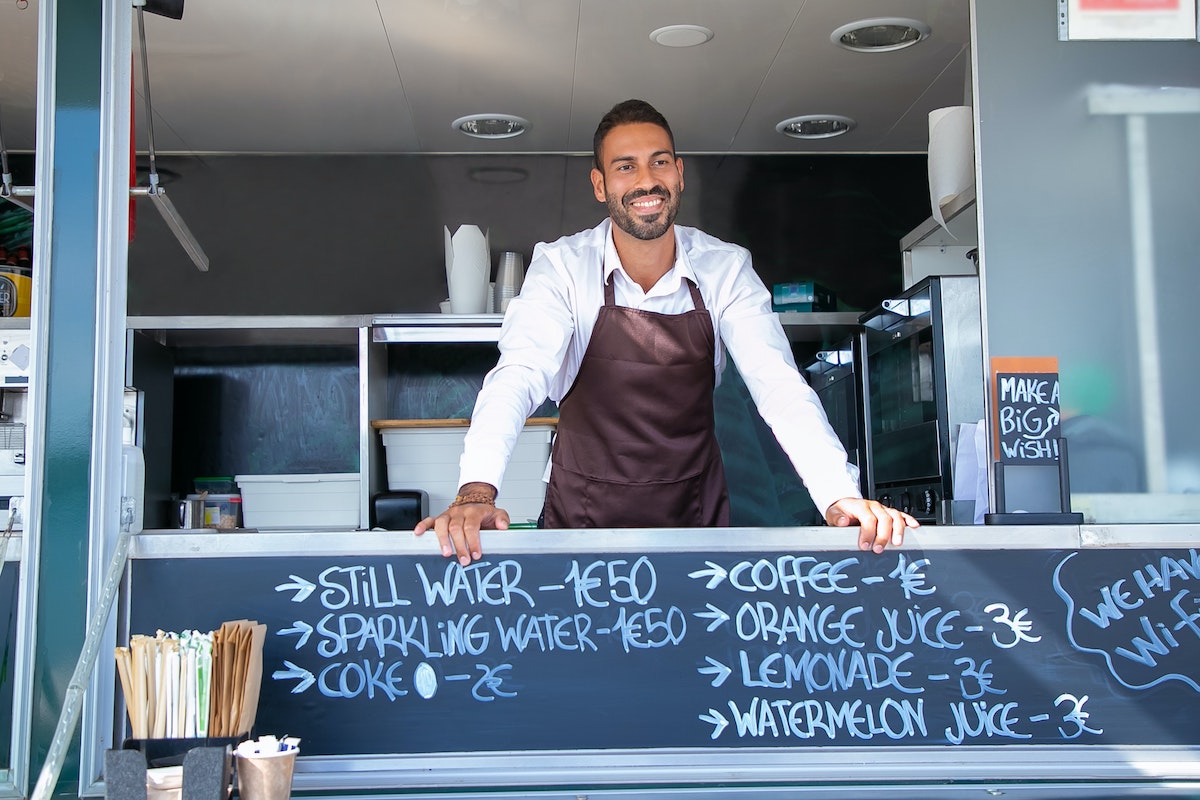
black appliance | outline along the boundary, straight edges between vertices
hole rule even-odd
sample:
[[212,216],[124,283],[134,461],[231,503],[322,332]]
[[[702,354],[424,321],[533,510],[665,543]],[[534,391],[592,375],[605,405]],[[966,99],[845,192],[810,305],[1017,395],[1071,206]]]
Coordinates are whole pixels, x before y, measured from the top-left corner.
[[865,447],[867,496],[911,514],[920,521],[944,524],[972,524],[974,517],[974,497],[954,500],[952,464],[960,425],[983,420],[985,388],[978,278],[974,276],[936,276],[925,279],[858,318],[863,328],[864,355],[862,366]]
[[804,372],[809,383],[820,400],[830,424],[846,451],[848,460],[860,470],[860,491],[866,492],[865,453],[861,374],[857,367],[862,357],[862,335],[855,334],[829,348],[817,352],[813,358],[804,365]]

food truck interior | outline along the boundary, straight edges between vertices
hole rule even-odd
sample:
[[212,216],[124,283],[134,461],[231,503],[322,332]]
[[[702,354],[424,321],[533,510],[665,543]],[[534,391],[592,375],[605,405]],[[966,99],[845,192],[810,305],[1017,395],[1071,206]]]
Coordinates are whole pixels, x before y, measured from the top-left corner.
[[[1191,36],[1075,31],[1088,3],[1046,0],[573,0],[134,0],[133,5],[0,1],[0,246],[0,497],[12,510],[0,554],[0,797],[27,798],[52,764],[63,795],[103,796],[105,753],[134,737],[111,647],[154,629],[213,629],[242,616],[267,626],[257,732],[302,737],[292,789],[307,796],[774,797],[1199,797],[1195,526],[1200,520],[1200,434],[1193,327],[1200,89],[1194,1],[1136,12],[1191,16]],[[827,300],[779,308],[787,338],[861,475],[863,493],[914,512],[924,523],[903,548],[871,561],[827,528],[754,408],[735,366],[726,369],[715,405],[737,532],[514,532],[486,540],[490,562],[473,572],[442,563],[425,540],[370,529],[375,498],[418,484],[392,485],[393,460],[415,423],[464,419],[496,350],[500,313],[444,314],[451,293],[446,239],[463,225],[487,231],[488,263],[595,224],[605,215],[590,193],[591,135],[602,112],[628,96],[649,99],[671,122],[687,180],[679,221],[748,247],[765,286],[808,286]],[[996,436],[989,357],[1057,358],[1054,418],[1070,446],[1068,503],[1086,524],[979,526]],[[248,501],[225,532],[179,522],[199,478],[325,478],[280,503],[287,524],[247,524]],[[99,612],[101,654],[79,685],[69,678]],[[934,157],[935,122],[944,111],[967,123]],[[79,737],[61,736],[58,714],[75,700]],[[965,168],[942,196],[943,155]],[[349,486],[334,525],[327,487]]]

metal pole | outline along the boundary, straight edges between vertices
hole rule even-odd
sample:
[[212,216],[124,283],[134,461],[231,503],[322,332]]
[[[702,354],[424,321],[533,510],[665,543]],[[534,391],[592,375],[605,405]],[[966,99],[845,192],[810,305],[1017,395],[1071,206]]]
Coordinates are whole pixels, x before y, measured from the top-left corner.
[[1140,375],[1143,446],[1147,491],[1151,493],[1167,492],[1166,441],[1163,405],[1161,364],[1158,331],[1152,205],[1151,200],[1146,115],[1130,114],[1126,118],[1130,194],[1134,297],[1137,338],[1137,353]]
[[63,759],[79,721],[83,697],[93,668],[117,591],[125,570],[131,534],[129,530],[122,530],[119,534],[94,612],[89,620],[83,646],[72,676],[68,684],[58,722],[34,790],[30,800],[47,800],[53,792],[63,765]]

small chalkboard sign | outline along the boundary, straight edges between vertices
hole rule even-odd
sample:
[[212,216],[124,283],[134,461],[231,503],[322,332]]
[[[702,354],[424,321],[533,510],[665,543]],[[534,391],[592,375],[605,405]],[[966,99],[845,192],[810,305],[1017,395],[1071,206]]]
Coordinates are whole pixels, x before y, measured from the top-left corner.
[[997,357],[992,359],[992,383],[996,460],[1006,464],[1057,464],[1060,458],[1060,436],[1059,383],[1057,359],[1050,357],[1035,357],[1021,358]]

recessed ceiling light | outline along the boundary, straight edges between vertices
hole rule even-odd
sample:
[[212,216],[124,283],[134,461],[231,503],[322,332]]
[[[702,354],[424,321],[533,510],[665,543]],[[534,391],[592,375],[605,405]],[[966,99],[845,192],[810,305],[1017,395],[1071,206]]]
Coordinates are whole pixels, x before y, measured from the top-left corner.
[[476,138],[493,139],[510,138],[524,133],[530,126],[528,121],[520,117],[503,114],[476,114],[458,118],[451,124],[453,128],[465,134]]
[[713,38],[714,32],[706,27],[695,25],[680,25],[668,25],[657,29],[650,33],[650,39],[661,45],[669,47],[690,47],[706,43]]
[[837,115],[806,115],[787,119],[777,124],[776,131],[790,137],[804,139],[819,139],[828,138],[844,134],[854,128],[856,124],[854,120],[848,117]]
[[906,48],[926,38],[931,32],[931,28],[926,24],[917,20],[902,18],[876,18],[857,21],[837,28],[831,35],[831,41],[842,47],[859,52],[887,52]]

